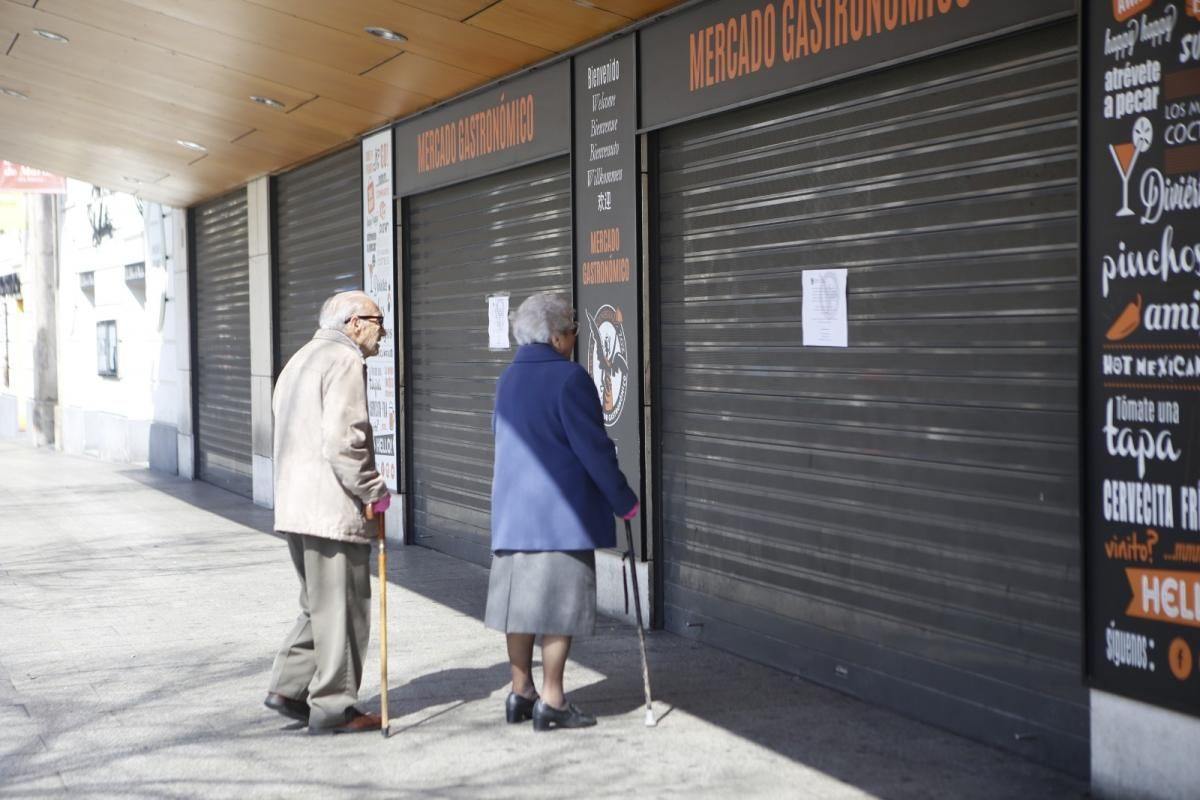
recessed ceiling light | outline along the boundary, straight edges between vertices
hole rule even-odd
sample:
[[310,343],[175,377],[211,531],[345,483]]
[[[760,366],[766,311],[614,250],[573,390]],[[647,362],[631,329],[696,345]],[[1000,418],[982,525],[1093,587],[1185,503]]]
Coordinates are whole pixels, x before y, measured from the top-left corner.
[[48,40],[60,43],[67,43],[71,40],[66,36],[52,31],[36,28],[33,29],[33,33],[38,36]]
[[207,152],[207,148],[203,145],[193,141],[178,139],[175,143],[185,148],[199,152]]
[[374,26],[371,26],[364,29],[368,34],[384,40],[399,43],[403,43],[408,41],[407,37],[397,32],[387,28]]
[[23,93],[13,89],[5,87],[0,87],[0,94],[22,100],[29,100],[29,97]]
[[281,109],[285,108],[285,104],[282,102],[270,97],[255,95],[249,97],[254,102],[267,106],[274,109]]

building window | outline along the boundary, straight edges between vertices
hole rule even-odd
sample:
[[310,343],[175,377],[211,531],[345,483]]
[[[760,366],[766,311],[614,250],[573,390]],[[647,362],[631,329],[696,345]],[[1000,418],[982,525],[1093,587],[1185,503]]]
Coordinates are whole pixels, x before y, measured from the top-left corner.
[[117,331],[115,319],[97,322],[97,355],[98,359],[97,374],[106,377],[117,377],[118,373],[117,350]]

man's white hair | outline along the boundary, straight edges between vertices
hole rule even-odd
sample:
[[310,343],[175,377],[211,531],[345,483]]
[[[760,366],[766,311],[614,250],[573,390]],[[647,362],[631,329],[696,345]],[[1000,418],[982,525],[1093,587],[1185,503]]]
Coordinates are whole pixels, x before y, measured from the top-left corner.
[[319,313],[319,329],[342,331],[349,320],[356,315],[366,315],[372,312],[373,299],[366,293],[361,291],[345,291],[333,295],[324,302]]
[[563,334],[575,327],[574,309],[563,295],[550,292],[541,292],[528,297],[511,316],[513,335],[519,345],[535,343],[548,343],[555,334]]

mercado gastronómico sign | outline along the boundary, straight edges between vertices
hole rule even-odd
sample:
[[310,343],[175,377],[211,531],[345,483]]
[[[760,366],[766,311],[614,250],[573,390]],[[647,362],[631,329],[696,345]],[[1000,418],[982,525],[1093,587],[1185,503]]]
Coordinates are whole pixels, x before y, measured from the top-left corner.
[[641,31],[641,126],[648,129],[727,107],[807,87],[965,44],[975,39],[1075,14],[1075,0],[727,0],[701,4]]
[[397,153],[396,167],[398,195],[408,195],[493,173],[567,153],[570,147],[570,64],[564,61],[528,73],[400,123],[394,127]]

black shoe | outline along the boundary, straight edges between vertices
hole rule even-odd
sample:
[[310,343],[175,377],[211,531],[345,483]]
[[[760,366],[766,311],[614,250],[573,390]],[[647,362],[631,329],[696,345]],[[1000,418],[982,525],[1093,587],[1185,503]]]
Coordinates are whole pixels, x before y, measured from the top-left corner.
[[302,722],[307,723],[310,715],[310,707],[306,702],[290,698],[274,692],[268,693],[264,701],[264,705],[286,717]]
[[572,704],[568,704],[565,709],[557,709],[547,704],[540,697],[534,704],[532,714],[533,727],[535,731],[545,731],[554,728],[581,728],[594,726],[596,722],[595,717],[586,714]]
[[518,723],[532,718],[535,704],[539,697],[535,692],[533,698],[526,698],[514,692],[510,692],[506,699],[505,706],[506,721],[511,724]]

